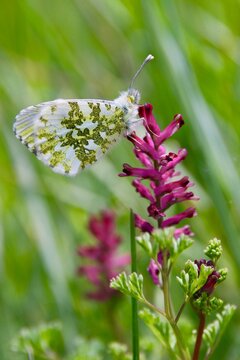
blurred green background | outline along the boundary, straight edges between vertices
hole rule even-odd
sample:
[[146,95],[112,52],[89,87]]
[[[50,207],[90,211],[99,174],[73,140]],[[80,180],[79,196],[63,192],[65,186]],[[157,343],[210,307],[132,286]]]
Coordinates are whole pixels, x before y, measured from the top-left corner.
[[[85,228],[89,213],[110,206],[115,208],[119,218],[119,229],[125,240],[124,248],[128,249],[128,208],[132,207],[135,211],[144,212],[145,201],[138,198],[130,184],[130,179],[117,178],[123,162],[134,163],[130,144],[124,139],[98,164],[75,178],[66,178],[54,173],[39,162],[13,135],[12,126],[15,115],[25,106],[59,98],[92,98],[115,99],[122,90],[127,89],[132,76],[147,54],[151,53],[156,57],[145,69],[135,85],[142,92],[142,102],[151,102],[160,126],[164,127],[176,113],[182,113],[187,124],[174,137],[171,147],[187,147],[189,154],[183,165],[196,184],[195,191],[202,199],[197,205],[199,216],[190,221],[196,235],[196,242],[188,254],[193,257],[202,256],[202,250],[209,239],[215,236],[223,240],[224,254],[221,265],[229,267],[229,278],[223,286],[221,295],[226,302],[239,304],[240,230],[240,138],[240,30],[239,23],[240,3],[235,1],[179,0],[148,1],[106,0],[67,1],[47,0],[2,0],[0,15],[0,192],[0,283],[1,287],[0,360],[23,359],[9,351],[9,343],[22,327],[58,319],[64,324],[66,344],[77,334],[88,337],[112,338],[107,327],[104,305],[93,304],[83,299],[88,284],[76,277],[76,269],[80,262],[75,249],[90,238]],[[239,359],[240,337],[239,313],[236,313],[214,359]],[[128,311],[128,300],[123,300],[118,315]],[[123,319],[122,323],[130,332],[128,319]]]

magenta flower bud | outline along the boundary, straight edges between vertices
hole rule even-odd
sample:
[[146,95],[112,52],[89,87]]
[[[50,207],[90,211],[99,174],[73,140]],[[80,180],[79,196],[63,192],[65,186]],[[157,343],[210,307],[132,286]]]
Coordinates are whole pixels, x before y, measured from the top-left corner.
[[166,193],[169,193],[175,190],[180,189],[186,189],[193,185],[194,184],[190,182],[188,177],[186,176],[182,178],[182,179],[168,183],[161,185],[157,186],[154,191],[156,196],[163,195]]
[[149,189],[144,185],[143,185],[139,179],[135,179],[132,183],[138,193],[144,198],[149,200],[150,202],[154,202],[154,198]]
[[159,275],[159,271],[160,272],[158,267],[156,263],[152,258],[150,261],[150,263],[147,270],[152,278],[154,284],[156,285],[160,285]]
[[153,231],[154,227],[148,222],[140,217],[140,215],[136,214],[134,214],[135,226],[141,230],[142,232],[146,232],[151,233]]
[[139,115],[140,117],[145,119],[145,124],[144,122],[145,127],[149,129],[153,136],[158,137],[160,136],[160,130],[158,125],[152,113],[152,110],[153,108],[151,104],[146,104],[144,105],[139,107]]
[[156,151],[154,147],[150,145],[146,139],[145,140],[140,138],[134,133],[132,133],[132,134],[128,136],[128,139],[141,151],[148,155],[153,159],[157,160],[159,156],[158,151]]
[[134,168],[127,164],[123,164],[123,173],[120,173],[119,175],[120,177],[127,176],[133,176],[137,177],[141,179],[148,179],[150,178],[156,180],[159,178],[160,178],[159,172],[153,169],[135,168]]
[[161,131],[160,136],[157,138],[156,143],[159,145],[163,143],[164,141],[170,137],[176,132],[184,125],[184,121],[181,114],[176,114],[178,115],[175,115],[173,120],[165,129]]
[[147,168],[151,168],[152,166],[152,161],[150,157],[146,154],[145,154],[139,150],[138,149],[134,149],[134,153],[138,160]]
[[160,210],[159,205],[158,207],[156,203],[152,203],[154,204],[150,204],[148,208],[147,208],[149,215],[150,216],[157,220],[163,217],[164,216],[166,215]]
[[212,295],[211,294],[214,290],[217,282],[220,277],[220,273],[217,271],[215,269],[213,262],[210,260],[207,261],[206,259],[201,259],[199,260],[195,260],[194,262],[198,267],[198,272],[200,272],[200,268],[202,264],[212,267],[214,270],[208,277],[206,282],[202,287],[197,293],[197,295],[199,295],[203,292],[207,293],[208,295]]
[[195,235],[194,234],[191,230],[189,225],[186,225],[181,228],[179,228],[174,231],[174,235],[175,239],[179,238],[182,235],[191,236]]
[[[157,257],[158,262],[160,265],[161,267],[163,263],[163,251],[159,251]],[[169,254],[168,255],[169,257]]]
[[196,216],[197,214],[196,209],[191,207],[184,211],[174,216],[167,219],[162,222],[162,228],[168,227],[171,226],[176,225],[180,222],[186,218],[190,218]]

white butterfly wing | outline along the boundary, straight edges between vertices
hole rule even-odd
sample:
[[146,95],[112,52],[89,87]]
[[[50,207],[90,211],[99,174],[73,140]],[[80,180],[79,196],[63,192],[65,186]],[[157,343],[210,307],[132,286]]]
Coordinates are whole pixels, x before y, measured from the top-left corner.
[[16,117],[14,125],[14,131],[18,139],[44,163],[52,168],[55,172],[70,175],[75,175],[81,170],[94,164],[111,146],[123,133],[125,129],[124,112],[121,106],[118,106],[112,101],[99,100],[59,99],[23,109]]

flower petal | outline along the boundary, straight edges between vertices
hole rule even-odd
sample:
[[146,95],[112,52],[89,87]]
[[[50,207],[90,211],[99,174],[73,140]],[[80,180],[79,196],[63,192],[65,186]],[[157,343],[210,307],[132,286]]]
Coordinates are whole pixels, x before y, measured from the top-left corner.
[[153,202],[155,201],[153,195],[152,195],[150,190],[144,185],[143,185],[139,179],[135,179],[132,183],[136,190],[143,198],[147,199],[151,202]]
[[159,137],[157,137],[156,142],[158,146],[164,142],[165,140],[169,138],[176,132],[184,125],[184,121],[182,115],[180,114],[176,114],[178,115],[175,115],[173,120],[166,128],[161,131]]
[[163,221],[161,225],[162,228],[169,227],[177,224],[181,221],[186,218],[190,218],[196,216],[197,214],[196,209],[192,207],[191,207],[186,210],[178,214]]
[[138,214],[134,214],[134,216],[135,226],[141,230],[142,232],[146,232],[151,233],[153,231],[154,227],[148,222],[142,218]]

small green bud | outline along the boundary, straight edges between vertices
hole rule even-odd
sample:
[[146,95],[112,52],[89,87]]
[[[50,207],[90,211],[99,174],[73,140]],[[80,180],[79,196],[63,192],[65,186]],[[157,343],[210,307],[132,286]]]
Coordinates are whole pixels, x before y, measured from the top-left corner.
[[223,249],[221,245],[221,241],[219,239],[215,238],[210,240],[204,252],[215,264],[222,254],[223,250]]
[[136,237],[136,239],[138,243],[151,258],[154,257],[153,252],[153,248],[151,240],[151,237],[149,233],[146,232],[140,235],[141,236]]
[[218,278],[217,284],[218,284],[225,280],[227,276],[228,272],[228,269],[226,268],[221,268],[223,269],[219,269],[218,272],[220,275],[219,280]]
[[218,310],[222,307],[223,303],[223,300],[219,298],[215,297],[209,297],[207,293],[203,292],[200,296],[192,301],[192,304],[196,310],[206,314],[208,315]]

